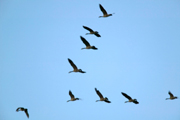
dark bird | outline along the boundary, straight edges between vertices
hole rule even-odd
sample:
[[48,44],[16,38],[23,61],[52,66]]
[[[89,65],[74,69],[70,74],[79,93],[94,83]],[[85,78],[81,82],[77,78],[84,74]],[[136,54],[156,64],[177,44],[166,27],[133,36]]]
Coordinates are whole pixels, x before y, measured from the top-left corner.
[[98,49],[94,46],[91,46],[87,40],[81,36],[80,37],[82,41],[86,46],[87,47],[81,49],[91,49],[96,50]]
[[95,90],[97,94],[100,98],[100,100],[96,100],[96,102],[100,101],[104,101],[108,103],[111,103],[111,101],[109,101],[107,97],[104,98],[102,94],[101,95],[100,91],[95,88]]
[[72,101],[81,100],[79,98],[75,98],[75,97],[69,89],[69,94],[71,98],[71,99],[66,102]]
[[177,99],[179,97],[174,96],[169,90],[168,94],[170,95],[170,98],[166,98],[166,100],[170,99],[171,100]]
[[108,14],[101,4],[99,4],[100,9],[103,13],[103,16],[98,16],[101,17],[107,17],[112,16],[112,14]]
[[84,26],[82,27],[84,28],[90,32],[91,33],[86,33],[86,35],[91,34],[93,34],[97,36],[97,37],[101,37],[97,31],[94,31],[88,27]]
[[74,72],[86,73],[87,72],[80,70],[82,69],[78,69],[76,65],[74,64],[72,60],[68,58],[69,63],[70,63],[74,70],[69,72],[69,73]]
[[136,99],[133,99],[125,93],[121,92],[123,96],[127,98],[128,100],[129,98],[129,101],[125,101],[125,103],[130,102],[132,102],[136,104],[140,104],[139,103]]
[[28,110],[27,109],[22,107],[18,107],[16,110],[16,112],[23,111],[24,111],[27,117],[29,118]]

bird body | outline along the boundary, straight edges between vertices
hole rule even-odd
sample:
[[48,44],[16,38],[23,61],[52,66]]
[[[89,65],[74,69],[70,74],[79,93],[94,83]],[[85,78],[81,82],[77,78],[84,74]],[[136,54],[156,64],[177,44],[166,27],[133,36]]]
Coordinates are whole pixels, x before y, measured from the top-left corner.
[[121,92],[123,96],[127,98],[129,101],[125,101],[125,103],[130,102],[132,102],[136,104],[140,104],[139,103],[136,99],[133,99],[125,93]]
[[81,49],[91,49],[96,50],[98,49],[94,46],[91,46],[87,40],[81,36],[80,37],[82,41],[86,46],[87,47]]
[[97,36],[97,37],[101,37],[97,31],[94,31],[88,27],[84,26],[82,27],[84,28],[90,32],[91,33],[86,33],[86,35],[91,34],[93,34]]
[[96,100],[96,102],[101,101],[108,102],[106,103],[111,103],[111,101],[109,101],[107,97],[104,98],[102,94],[101,95],[100,91],[95,88],[95,90],[97,94],[100,98],[100,100]]
[[27,109],[22,107],[18,107],[16,110],[16,112],[23,111],[24,111],[27,117],[29,118],[28,110]]
[[166,100],[170,99],[171,100],[177,99],[179,97],[174,96],[169,90],[168,94],[170,95],[170,98],[166,98]]
[[72,101],[81,100],[79,98],[75,98],[75,97],[69,89],[69,94],[71,98],[71,99],[66,102]]
[[99,4],[100,9],[103,13],[103,16],[98,16],[101,17],[107,17],[112,16],[112,14],[108,14],[106,10],[105,10],[101,4]]
[[76,65],[74,64],[72,60],[68,58],[69,63],[70,63],[74,70],[73,71],[69,71],[69,73],[74,72],[86,73],[87,72],[80,70],[82,69],[78,69]]

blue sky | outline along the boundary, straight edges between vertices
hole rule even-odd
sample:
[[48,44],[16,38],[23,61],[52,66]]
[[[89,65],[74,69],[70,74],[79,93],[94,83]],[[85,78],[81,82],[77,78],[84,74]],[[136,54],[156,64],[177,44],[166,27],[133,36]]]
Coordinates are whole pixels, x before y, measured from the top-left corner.
[[[28,108],[29,115],[29,119],[34,120],[42,119],[47,120],[53,119],[54,120],[69,120],[73,119],[78,120],[96,120],[100,119],[107,120],[111,119],[134,120],[176,120],[180,119],[180,100],[164,100],[169,97],[168,92],[169,90],[176,96],[180,97],[180,14],[180,1],[176,0],[140,0],[132,1],[128,0],[124,1],[117,0],[111,1],[93,0],[79,0],[75,1],[69,0],[33,0],[29,1],[23,0],[2,0],[0,4],[0,93],[1,97],[0,102],[0,119],[5,120],[22,120],[27,119],[24,113],[15,111],[17,107],[23,107]],[[67,73],[73,69],[68,62],[69,57],[78,67],[87,72],[86,74],[76,73]],[[82,36],[92,45],[96,46],[99,50],[80,50],[85,46],[79,37]],[[95,87],[102,93],[104,97],[108,97],[112,103],[96,102],[99,98],[95,92]],[[85,35],[88,31],[83,28],[83,24],[99,32],[102,37],[99,38],[93,35]],[[131,103],[124,103],[127,99],[121,95],[122,91],[139,101],[138,105]],[[99,8],[99,3],[106,9],[108,13],[116,13],[112,16],[107,18],[97,18],[103,14]],[[69,89],[76,96],[83,100],[66,103],[70,98],[68,94]]]

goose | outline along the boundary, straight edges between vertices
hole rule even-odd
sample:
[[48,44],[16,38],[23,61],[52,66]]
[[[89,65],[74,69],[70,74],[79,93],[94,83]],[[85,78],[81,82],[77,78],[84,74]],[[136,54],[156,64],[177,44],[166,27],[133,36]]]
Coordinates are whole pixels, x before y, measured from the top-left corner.
[[87,40],[81,36],[80,37],[82,41],[86,46],[87,47],[81,49],[91,49],[96,50],[98,49],[94,46],[91,46]]
[[18,107],[16,110],[16,112],[23,111],[24,111],[27,117],[29,118],[28,110],[27,109],[22,107]]
[[111,103],[111,101],[109,101],[107,97],[104,98],[102,94],[101,95],[100,91],[95,88],[95,90],[97,94],[100,98],[100,100],[96,100],[96,102],[101,101],[108,102],[106,103]]
[[97,36],[97,37],[101,37],[98,33],[97,31],[94,31],[88,27],[84,26],[82,27],[84,28],[90,32],[91,33],[86,33],[86,35],[91,34],[93,34]]
[[69,94],[71,98],[71,99],[66,102],[72,101],[81,100],[79,98],[75,98],[75,97],[69,89]]
[[[99,16],[99,18],[102,17],[107,17],[112,16],[112,14],[108,14],[101,4],[99,4],[100,10],[103,12],[103,16]],[[113,12],[113,14],[114,14],[114,13]]]
[[82,69],[78,69],[76,65],[74,64],[72,60],[68,58],[69,63],[70,63],[74,70],[73,71],[69,71],[69,73],[74,72],[86,73],[87,72],[80,70]]
[[179,97],[174,96],[169,90],[168,94],[170,95],[170,98],[166,98],[166,100],[170,99],[171,100],[177,99]]
[[139,103],[136,99],[133,99],[125,93],[121,92],[123,96],[127,98],[128,100],[129,98],[129,101],[125,101],[125,103],[130,102],[132,102],[136,104],[140,104]]

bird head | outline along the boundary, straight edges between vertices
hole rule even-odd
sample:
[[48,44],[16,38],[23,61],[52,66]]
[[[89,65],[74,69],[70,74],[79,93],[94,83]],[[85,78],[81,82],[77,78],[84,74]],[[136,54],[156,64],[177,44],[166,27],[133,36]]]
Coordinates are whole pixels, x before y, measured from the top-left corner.
[[99,49],[94,46],[92,46],[92,49],[96,50]]
[[105,100],[108,100],[107,96],[106,98],[105,96]]
[[87,73],[85,72],[80,69],[79,68],[79,72],[83,73]]

